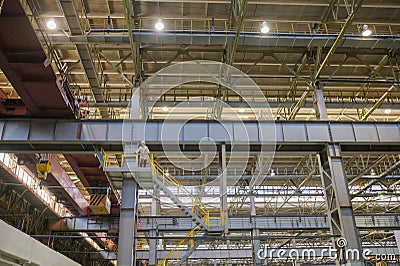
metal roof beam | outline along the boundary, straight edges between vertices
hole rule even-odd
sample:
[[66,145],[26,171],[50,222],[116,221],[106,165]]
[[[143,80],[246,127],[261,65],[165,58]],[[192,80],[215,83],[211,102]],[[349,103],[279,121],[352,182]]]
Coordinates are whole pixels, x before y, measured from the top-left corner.
[[[118,75],[122,77],[122,78],[129,86],[133,88],[134,86],[134,84],[116,67],[118,66],[114,66],[106,56],[101,52],[97,50],[97,52],[106,62]],[[101,106],[100,104],[99,106]]]
[[339,33],[331,47],[321,64],[320,64],[318,69],[315,74],[314,78],[317,79],[320,75],[323,69],[328,63],[330,59],[341,42],[342,39],[345,34],[346,31],[350,25],[351,25],[355,15],[362,5],[362,4],[364,0],[360,0],[352,11],[346,19],[345,23],[342,27]]
[[133,31],[135,27],[135,19],[137,15],[135,8],[135,0],[124,0],[124,10],[126,22],[128,26],[128,31],[129,41],[131,48],[132,57],[134,68],[135,75],[134,80],[134,84],[137,88],[142,81],[142,58],[139,41],[133,36]]
[[[270,33],[267,38],[262,36],[257,32],[245,32],[241,31],[238,41],[238,46],[245,45],[250,50],[255,47],[261,52],[276,47],[286,47],[291,49],[323,46],[330,49],[337,38],[337,34],[307,34],[295,35],[288,33]],[[234,37],[236,33],[221,31],[210,32],[198,31],[191,32],[183,31],[164,31],[156,34],[151,30],[133,30],[133,36],[137,42],[148,45],[157,45],[159,50],[165,50],[160,46],[170,44],[175,45],[179,45],[183,43],[187,45],[213,45],[211,46],[225,45],[228,38]],[[105,29],[98,32],[93,30],[85,35],[67,36],[65,34],[51,33],[48,34],[53,44],[60,44],[67,45],[72,43],[81,44],[90,44],[113,45],[118,44],[123,49],[124,45],[128,49],[129,41],[129,35],[126,29],[116,29],[116,33]],[[368,38],[363,38],[357,34],[343,34],[344,41],[338,43],[342,49],[348,48],[353,49],[360,46],[364,49],[378,49],[400,48],[400,38],[393,35],[385,34]],[[373,50],[369,54],[375,54]],[[303,49],[301,53],[306,52]]]
[[391,174],[395,171],[400,167],[400,161],[397,161],[377,177],[377,178],[370,181],[365,185],[353,193],[353,195],[358,195],[360,194],[370,187],[375,184],[379,181]]
[[[229,22],[230,20],[230,27],[236,26],[234,38],[228,38],[225,45],[224,54],[224,63],[229,65],[233,65],[237,49],[240,36],[241,29],[243,25],[246,7],[247,5],[247,0],[231,0],[230,13]],[[211,113],[215,118],[220,119],[222,114],[223,108],[223,103],[218,101],[213,108]],[[223,88],[223,86],[219,84],[217,94],[220,98],[221,102],[225,100],[228,88]],[[229,85],[230,79],[231,70],[229,67],[224,69],[224,74],[226,81]]]
[[360,121],[365,121],[376,109],[380,107],[380,106],[387,97],[395,87],[397,86],[393,85],[375,102],[375,104],[360,118]]
[[[89,43],[74,43],[77,51],[87,79],[92,91],[92,94],[95,101],[99,103],[101,102],[105,102],[105,98],[102,91],[101,87],[101,83],[99,79],[92,54],[89,47]],[[82,30],[81,22],[78,16],[77,11],[72,0],[58,0],[59,3],[66,20],[71,36],[67,36],[70,38],[74,38],[76,36],[81,36],[85,35],[83,28]],[[101,116],[106,118],[110,116],[109,115],[106,109],[101,108],[100,110]]]

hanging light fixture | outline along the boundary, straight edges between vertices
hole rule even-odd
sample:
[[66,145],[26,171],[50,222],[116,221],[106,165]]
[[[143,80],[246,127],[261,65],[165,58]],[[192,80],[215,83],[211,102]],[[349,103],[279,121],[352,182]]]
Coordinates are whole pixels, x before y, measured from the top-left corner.
[[57,25],[54,18],[52,18],[47,21],[47,25],[48,29],[52,30],[56,29]]
[[155,28],[157,31],[161,31],[163,30],[165,26],[161,19],[158,19],[156,23],[155,24]]
[[265,34],[269,32],[270,30],[270,28],[268,26],[266,21],[263,21],[261,25],[261,33]]
[[390,109],[385,109],[384,112],[385,114],[389,114],[393,111]]
[[368,25],[364,24],[362,27],[362,36],[367,37],[371,35],[372,33],[372,32],[368,27]]

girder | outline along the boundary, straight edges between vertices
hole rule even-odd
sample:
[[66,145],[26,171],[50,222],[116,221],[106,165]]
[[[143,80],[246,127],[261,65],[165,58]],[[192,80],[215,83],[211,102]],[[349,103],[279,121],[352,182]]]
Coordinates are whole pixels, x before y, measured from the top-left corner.
[[[185,150],[198,150],[198,142],[205,137],[209,137],[217,143],[238,143],[245,141],[256,150],[262,144],[275,144],[274,140],[271,135],[275,130],[276,150],[281,152],[288,151],[321,151],[321,145],[332,142],[339,143],[342,147],[344,152],[368,150],[395,151],[399,149],[400,135],[399,123],[375,123],[312,121],[305,122],[289,121],[263,122],[240,122],[226,121],[227,129],[222,129],[218,122],[210,121],[190,121],[183,126],[183,134],[179,144],[185,144]],[[155,152],[161,148],[160,143],[168,144],[172,140],[162,140],[161,135],[161,128],[166,131],[170,127],[172,131],[179,121],[167,121],[169,122],[132,120],[126,121],[116,120],[89,121],[53,120],[0,120],[0,129],[1,133],[0,146],[3,151],[52,152],[82,152],[91,153],[102,147],[107,151],[122,151],[122,142],[140,142],[143,138],[151,145],[151,150]],[[133,138],[125,138],[135,127]],[[248,137],[242,134],[247,131]]]
[[[317,215],[307,216],[286,216],[277,214],[273,216],[265,216],[261,215],[255,216],[229,216],[228,223],[228,228],[229,232],[238,232],[242,230],[249,231],[253,229],[258,229],[263,232],[281,232],[289,230],[304,230],[308,231],[325,230],[329,230],[329,223],[326,216]],[[137,232],[145,232],[153,230],[157,230],[160,232],[169,232],[173,231],[180,232],[190,231],[196,224],[190,217],[183,217],[175,216],[171,217],[165,216],[138,216],[138,222],[141,225]],[[53,231],[90,232],[105,232],[118,230],[119,216],[106,216],[104,217],[79,217],[63,218],[63,221],[68,224],[69,229],[53,227]],[[369,215],[355,215],[356,226],[361,230],[372,229],[377,229],[394,230],[400,228],[400,222],[397,214],[373,214]]]
[[[105,98],[103,94],[103,90],[101,88],[101,83],[94,62],[91,49],[88,44],[80,44],[76,43],[75,46],[79,56],[80,61],[83,67],[88,83],[91,88],[94,100],[99,103],[105,102]],[[72,0],[59,0],[59,5],[60,5],[66,19],[70,34],[72,34],[69,37],[73,38],[73,36],[81,36],[84,34],[84,30],[82,27],[82,23],[79,17],[76,9]],[[108,111],[104,108],[100,108],[101,115],[105,118],[109,117]]]
[[[332,47],[337,36],[334,34],[318,34],[312,35],[304,34],[298,35],[278,33],[262,37],[259,33],[241,32],[238,41],[238,45],[243,45],[253,47],[261,47],[265,49],[267,47],[290,47],[294,48],[299,47]],[[137,42],[150,45],[161,45],[186,43],[188,45],[223,45],[227,42],[228,38],[233,38],[236,34],[216,31],[212,33],[204,32],[197,32],[189,33],[182,31],[167,31],[154,35],[152,31],[140,30],[132,33]],[[93,31],[84,36],[70,36],[69,38],[60,34],[49,34],[53,44],[98,44],[109,45],[118,43],[128,45],[129,43],[129,36],[125,33],[120,33],[116,30],[117,33],[112,34],[104,32],[97,32]],[[348,34],[344,34],[343,38],[346,40],[341,43],[341,48],[352,48],[361,46],[364,48],[399,48],[400,45],[397,37],[390,35],[375,36],[365,40],[358,35]]]

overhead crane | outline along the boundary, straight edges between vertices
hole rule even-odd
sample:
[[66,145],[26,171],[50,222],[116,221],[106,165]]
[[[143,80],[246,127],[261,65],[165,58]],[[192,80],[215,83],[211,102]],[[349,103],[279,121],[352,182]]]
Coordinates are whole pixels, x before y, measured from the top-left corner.
[[[77,117],[77,109],[75,97],[69,85],[68,78],[53,49],[49,46],[47,53],[43,50],[42,46],[20,1],[16,0],[7,0],[2,7],[0,15],[0,67],[1,69],[21,98],[21,100],[14,100],[8,99],[4,94],[1,98],[2,100],[0,113],[4,116],[43,117],[72,118]],[[52,67],[52,59],[61,74],[58,77]],[[37,24],[41,23],[38,19]]]

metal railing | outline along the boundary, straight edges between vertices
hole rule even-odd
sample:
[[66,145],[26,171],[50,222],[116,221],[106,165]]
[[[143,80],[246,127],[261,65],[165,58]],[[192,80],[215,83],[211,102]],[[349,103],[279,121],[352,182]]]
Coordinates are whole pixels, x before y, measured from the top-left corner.
[[114,152],[107,152],[102,148],[101,147],[100,153],[103,159],[103,169],[107,168],[108,167],[124,167],[124,162],[125,156],[123,152],[116,153]]
[[192,212],[199,216],[201,218],[205,217],[209,217],[210,214],[208,208],[191,193],[186,187],[179,183],[179,181],[170,174],[168,170],[164,169],[154,158],[154,154],[149,154],[150,159],[151,163],[152,172],[155,177],[160,178],[163,185],[166,186],[172,186],[176,188],[178,197],[183,195],[191,198],[192,204]]
[[187,234],[186,234],[184,238],[179,241],[174,247],[174,248],[169,251],[164,257],[157,265],[158,266],[162,266],[166,265],[167,260],[170,259],[173,254],[175,258],[179,256],[179,254],[181,251],[182,250],[178,248],[182,245],[186,242],[187,242],[192,246],[194,245],[193,240],[194,242],[193,238],[200,234],[202,232],[196,224]]

